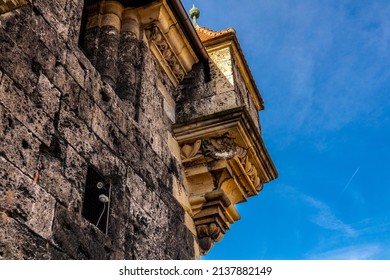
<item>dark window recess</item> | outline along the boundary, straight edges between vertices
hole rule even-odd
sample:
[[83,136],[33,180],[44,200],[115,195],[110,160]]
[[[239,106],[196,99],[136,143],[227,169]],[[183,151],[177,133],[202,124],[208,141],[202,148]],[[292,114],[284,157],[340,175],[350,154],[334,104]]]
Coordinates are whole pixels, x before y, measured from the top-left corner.
[[85,53],[86,53],[87,49],[86,43],[87,45],[86,38],[87,31],[88,17],[88,11],[91,5],[96,4],[100,1],[98,0],[84,0],[82,15],[80,26],[79,39],[78,43],[81,50]]
[[86,41],[86,28],[88,21],[87,7],[89,3],[88,2],[90,1],[85,1],[83,10],[82,15],[80,28],[78,45],[83,52],[86,53],[86,45],[85,47]]
[[203,67],[205,83],[207,83],[211,81],[210,66],[208,61],[204,62],[203,63]]
[[84,198],[82,215],[89,221],[99,228],[102,231],[107,234],[108,222],[110,206],[109,197],[110,199],[110,185],[108,181],[101,175],[91,166],[88,166],[87,177],[86,181]]

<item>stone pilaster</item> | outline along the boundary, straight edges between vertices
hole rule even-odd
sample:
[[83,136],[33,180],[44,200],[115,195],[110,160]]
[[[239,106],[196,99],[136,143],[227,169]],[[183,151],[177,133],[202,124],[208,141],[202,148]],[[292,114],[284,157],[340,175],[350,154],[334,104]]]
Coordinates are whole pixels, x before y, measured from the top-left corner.
[[93,4],[87,7],[87,15],[88,19],[84,43],[84,49],[86,50],[86,54],[94,65],[101,75],[103,80],[110,84],[114,88],[117,80],[118,70],[117,66],[118,58],[118,53],[123,8],[122,4],[116,1],[103,1],[96,4]]

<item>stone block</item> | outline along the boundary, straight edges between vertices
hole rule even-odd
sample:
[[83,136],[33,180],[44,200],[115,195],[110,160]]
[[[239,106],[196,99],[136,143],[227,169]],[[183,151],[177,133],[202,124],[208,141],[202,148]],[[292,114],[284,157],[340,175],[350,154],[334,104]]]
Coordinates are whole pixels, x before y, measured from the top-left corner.
[[39,259],[42,260],[46,260],[51,258],[51,252],[47,248],[48,242],[44,239],[36,235],[24,225],[17,221],[11,217],[5,217],[3,212],[3,217],[0,222],[0,259],[13,260],[35,260]]
[[57,0],[52,0],[48,6],[47,1],[41,0],[37,0],[33,2],[34,7],[38,10],[44,19],[46,20],[62,39],[66,41],[68,38],[69,24],[69,20],[68,15],[65,11],[64,6]]
[[69,22],[68,43],[76,48],[78,45],[80,34],[80,29],[82,13],[83,11],[84,1],[65,0],[61,0],[61,6],[66,12],[68,16]]
[[96,106],[93,113],[92,124],[92,129],[95,134],[109,147],[114,151],[118,151],[120,143],[119,137],[119,133],[118,129],[100,108]]
[[81,88],[85,89],[85,72],[79,61],[72,51],[68,51],[67,54],[66,62],[65,67],[70,74],[79,85]]
[[107,175],[112,174],[125,174],[126,168],[123,161],[117,157],[101,139],[94,134],[86,124],[77,117],[74,112],[72,112],[68,106],[64,105],[61,109],[59,125],[59,133],[62,138],[73,147],[78,154],[87,161],[99,169],[102,173]]
[[177,104],[177,123],[183,123],[199,117],[211,115],[216,113],[243,106],[237,100],[236,92],[232,91],[228,91],[218,95],[214,95],[206,98],[194,101]]
[[107,259],[106,250],[106,236],[96,227],[87,222],[77,213],[68,210],[62,206],[57,205],[53,229],[53,235],[51,241],[60,249],[68,254],[69,258],[82,259]]
[[122,108],[123,103],[119,98],[115,92],[109,84],[103,83],[102,87],[101,87],[100,91],[94,91],[91,96],[96,103],[104,112],[107,116],[120,130],[126,136],[128,132],[127,129],[127,122],[132,122],[129,116]]
[[2,43],[2,48],[0,54],[0,60],[3,68],[11,79],[28,93],[32,93],[35,88],[37,81],[37,74],[33,72],[31,60],[19,46],[11,40],[4,30],[0,28],[0,40]]
[[173,259],[178,260],[185,260],[185,259],[189,260],[194,259],[195,254],[194,245],[194,238],[190,230],[179,220],[174,216],[172,216],[169,223],[168,232],[175,232],[175,238],[166,238],[166,255]]
[[169,150],[174,157],[178,160],[180,161],[181,159],[181,151],[179,146],[176,140],[169,131],[167,132],[168,138],[167,136],[168,141],[167,142],[169,149]]
[[162,226],[167,223],[167,217],[169,212],[168,208],[155,191],[147,187],[145,182],[136,174],[128,174],[128,177],[126,181],[126,187],[129,188],[132,201],[138,202],[142,201],[143,202],[141,206],[146,213],[151,217],[153,217],[154,221]]
[[0,103],[11,112],[15,118],[28,128],[29,131],[35,135],[43,142],[48,146],[51,140],[50,134],[52,134],[54,130],[53,122],[43,109],[37,107],[25,94],[25,93],[18,89],[14,83],[7,75],[3,74],[3,75],[0,87]]
[[97,138],[94,134],[83,121],[79,119],[75,113],[71,111],[67,105],[63,105],[60,112],[60,116],[58,128],[61,137],[68,143],[83,157],[88,160],[90,159],[92,154],[97,150],[97,146],[99,142]]
[[41,74],[39,77],[38,83],[36,89],[34,93],[35,105],[36,106],[43,109],[46,113],[48,115],[53,119],[55,118],[55,114],[59,111],[60,105],[60,96],[61,94],[48,79],[45,75]]
[[7,109],[0,104],[0,142],[2,143],[0,147],[0,153],[21,170],[31,178],[33,178],[36,169],[39,151],[40,141],[29,132],[27,128],[12,116]]
[[54,215],[55,199],[41,187],[35,183],[32,179],[28,177],[2,157],[0,157],[0,175],[1,179],[0,183],[1,187],[0,194],[0,204],[2,209],[7,215],[24,224],[34,232],[44,238],[48,238],[51,234],[53,219]]
[[77,110],[79,103],[79,95],[81,90],[79,85],[77,83],[62,65],[58,65],[55,69],[53,83],[58,89],[61,93],[61,100],[65,101],[69,107],[73,110]]
[[[72,209],[76,212],[80,212],[81,207],[82,203],[82,191],[74,186],[63,174],[63,170],[64,168],[62,160],[50,154],[46,153],[42,153],[39,160],[40,169],[39,174],[39,184],[49,193],[60,203],[64,205],[70,209]],[[66,146],[61,149],[66,151]]]
[[82,198],[84,194],[84,189],[87,173],[87,163],[84,158],[81,157],[77,152],[71,145],[67,145],[67,146],[64,152],[64,161],[63,170],[64,176],[80,194]]
[[78,98],[77,111],[76,111],[81,120],[83,120],[88,127],[91,127],[93,118],[94,118],[94,112],[98,110],[98,106],[96,104],[91,98],[91,97],[88,93],[83,90],[81,90],[79,95]]

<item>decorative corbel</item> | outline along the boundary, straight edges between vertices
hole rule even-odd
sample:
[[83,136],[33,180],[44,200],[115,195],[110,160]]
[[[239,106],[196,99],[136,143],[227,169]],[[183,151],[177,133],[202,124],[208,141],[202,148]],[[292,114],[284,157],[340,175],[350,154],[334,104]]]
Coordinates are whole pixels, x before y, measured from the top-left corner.
[[220,241],[223,236],[233,223],[241,218],[235,207],[236,204],[247,201],[249,197],[257,195],[262,188],[262,184],[276,177],[276,171],[257,131],[252,125],[245,109],[238,108],[233,110],[197,120],[185,124],[175,125],[174,130],[176,139],[181,149],[181,158],[184,169],[184,174],[186,178],[185,187],[189,197],[192,218],[195,224],[199,247],[202,254],[206,254],[212,247],[214,243]]
[[[251,162],[247,150],[235,143],[234,139],[226,134],[218,137],[205,138],[199,139],[191,143],[186,143],[181,146],[181,159],[187,171],[187,176],[190,182],[187,187],[190,194],[190,203],[192,208],[193,218],[197,229],[199,245],[202,254],[206,254],[212,247],[214,242],[220,241],[225,233],[235,221],[239,220],[240,216],[233,205],[247,200],[247,197],[253,192],[252,188],[248,189],[248,180],[253,184],[257,184],[260,180],[257,175],[256,167]],[[191,182],[205,182],[199,188],[196,184],[192,185]]]

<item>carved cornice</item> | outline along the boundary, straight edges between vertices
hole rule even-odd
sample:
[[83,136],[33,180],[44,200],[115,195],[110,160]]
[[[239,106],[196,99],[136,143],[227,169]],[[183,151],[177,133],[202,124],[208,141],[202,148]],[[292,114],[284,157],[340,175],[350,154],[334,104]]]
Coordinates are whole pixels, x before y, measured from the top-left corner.
[[196,140],[193,144],[186,143],[181,146],[181,158],[186,171],[185,172],[188,181],[187,190],[190,194],[189,200],[192,210],[194,222],[198,233],[199,244],[202,254],[206,254],[212,247],[213,243],[221,240],[223,235],[233,222],[238,221],[240,217],[234,206],[235,204],[246,201],[249,197],[257,194],[262,188],[262,183],[258,175],[258,172],[245,148],[236,145],[233,139],[225,135],[220,137],[203,139]]
[[207,253],[212,247],[213,243],[219,241],[232,224],[241,218],[235,208],[235,204],[247,201],[249,197],[257,195],[262,189],[263,184],[276,178],[277,172],[265,148],[260,135],[244,108],[238,108],[198,119],[187,123],[174,125],[175,138],[179,144],[182,162],[185,169],[186,189],[189,195],[189,200],[192,210],[192,214],[197,231],[199,244],[202,254]]
[[[210,172],[219,169],[222,163],[225,162],[226,166],[241,185],[244,190],[245,197],[255,195],[262,189],[262,183],[265,181],[260,179],[259,174],[258,167],[255,166],[253,157],[246,149],[235,144],[233,139],[226,136],[221,137],[198,140],[191,144],[186,143],[181,146],[181,157],[183,164],[186,168],[186,173],[187,177],[196,176],[203,172]],[[213,185],[216,188],[220,188],[226,179],[231,179],[233,175],[229,175],[229,178],[218,178],[218,184]],[[220,165],[217,164],[211,165],[208,163],[213,162],[217,163],[221,160]],[[245,200],[244,198],[243,200],[234,202],[241,202]]]

